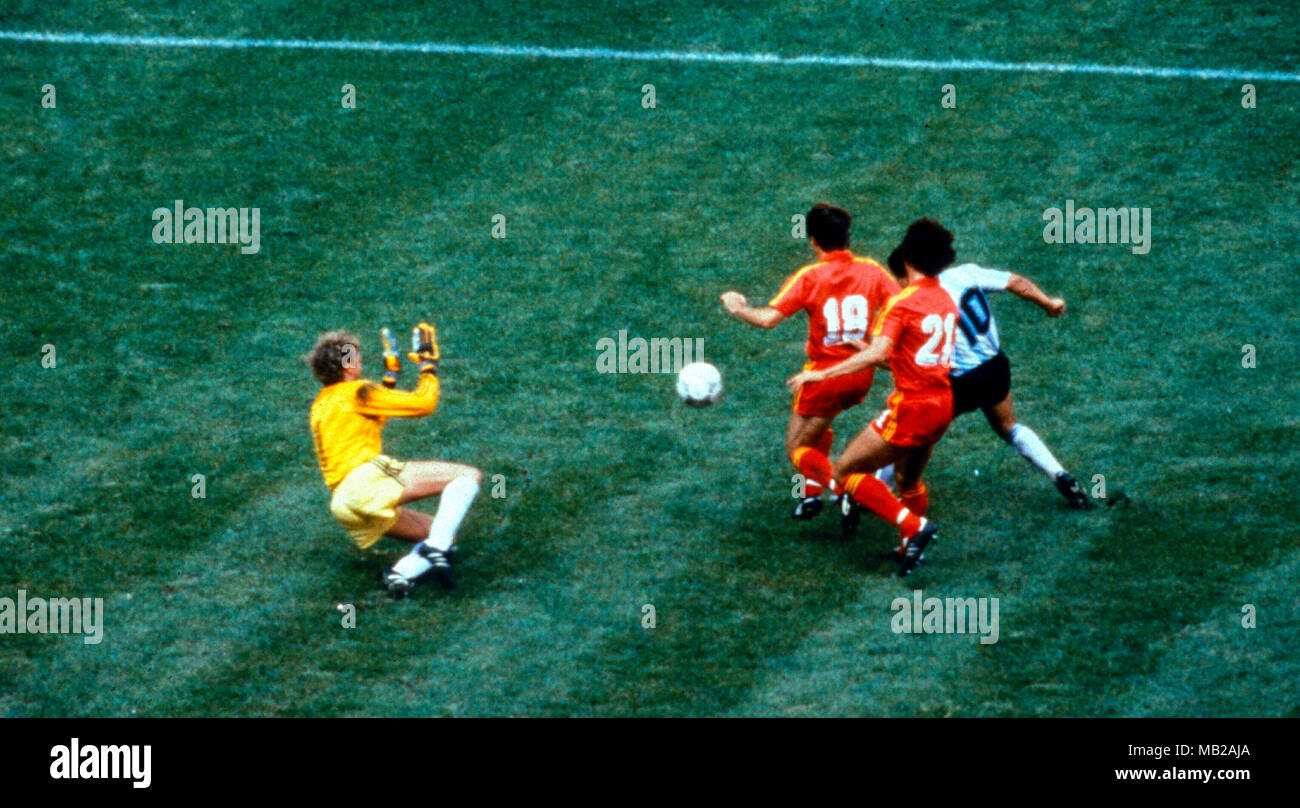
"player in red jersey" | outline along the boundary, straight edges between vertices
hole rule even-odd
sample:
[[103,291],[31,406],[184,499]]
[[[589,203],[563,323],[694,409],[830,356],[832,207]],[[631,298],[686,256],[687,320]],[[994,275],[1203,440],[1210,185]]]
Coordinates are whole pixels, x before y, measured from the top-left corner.
[[[900,528],[900,575],[906,575],[916,566],[926,545],[935,538],[937,527],[924,516],[929,499],[921,475],[932,451],[953,418],[953,402],[949,377],[958,309],[935,277],[955,259],[951,233],[927,218],[913,222],[899,247],[908,285],[888,301],[875,322],[867,348],[829,368],[807,370],[788,380],[792,389],[851,374],[887,361],[895,378],[895,389],[887,401],[887,408],[847,446],[835,465],[834,478],[853,501]],[[895,498],[886,485],[871,472],[893,463],[902,500]]]
[[[851,217],[845,210],[820,202],[806,214],[807,233],[818,260],[793,273],[765,308],[750,306],[743,294],[730,290],[721,296],[722,303],[734,317],[763,328],[771,328],[801,310],[808,313],[807,370],[827,368],[855,354],[866,336],[873,316],[900,287],[886,269],[872,259],[857,257],[848,250]],[[822,488],[834,488],[829,452],[833,439],[832,422],[839,413],[862,402],[871,386],[875,367],[867,365],[853,373],[803,386],[795,392],[786,438],[786,453],[804,478],[803,496],[793,510],[794,519],[810,519],[822,510]]]

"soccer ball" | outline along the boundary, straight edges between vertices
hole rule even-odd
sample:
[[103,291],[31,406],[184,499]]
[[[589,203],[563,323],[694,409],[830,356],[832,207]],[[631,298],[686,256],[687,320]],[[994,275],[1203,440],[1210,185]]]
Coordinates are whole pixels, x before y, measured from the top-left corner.
[[715,402],[724,390],[721,375],[715,366],[706,362],[694,362],[683,367],[677,376],[676,389],[679,396],[686,404],[696,407],[705,407]]

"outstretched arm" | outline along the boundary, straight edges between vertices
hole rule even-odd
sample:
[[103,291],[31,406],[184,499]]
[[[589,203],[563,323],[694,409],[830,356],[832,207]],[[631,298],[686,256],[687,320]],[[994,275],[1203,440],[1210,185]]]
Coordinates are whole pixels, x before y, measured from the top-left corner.
[[1040,306],[1048,316],[1055,317],[1065,314],[1066,305],[1064,299],[1060,297],[1049,297],[1035,284],[1026,277],[1012,273],[1006,288],[1013,293],[1022,298]]
[[745,295],[735,291],[729,291],[722,294],[721,300],[727,311],[738,319],[765,329],[771,329],[785,319],[785,315],[776,309],[768,306],[760,307],[749,306]]
[[365,415],[395,417],[420,417],[433,413],[439,401],[440,388],[436,373],[429,371],[421,372],[419,383],[413,391],[406,391],[388,388],[374,383],[367,383],[357,389],[357,411]]
[[817,382],[830,378],[856,373],[878,364],[888,361],[893,345],[893,340],[884,336],[874,336],[864,349],[835,365],[821,370],[809,370],[803,371],[787,381],[787,385],[793,390],[798,390],[804,383]]

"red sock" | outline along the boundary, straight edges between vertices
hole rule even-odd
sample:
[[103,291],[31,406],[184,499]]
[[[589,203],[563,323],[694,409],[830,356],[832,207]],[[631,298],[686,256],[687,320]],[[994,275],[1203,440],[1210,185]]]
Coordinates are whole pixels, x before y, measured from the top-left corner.
[[924,516],[928,508],[928,490],[923,482],[919,482],[910,490],[902,493],[900,498],[903,505],[910,511],[919,516]]
[[[928,506],[928,491],[923,482],[918,482],[915,487],[901,494],[900,499],[902,503],[909,511],[918,516],[924,516]],[[900,547],[910,534],[905,532],[900,524]]]
[[821,496],[823,487],[830,484],[832,477],[832,466],[826,454],[817,448],[809,447],[799,447],[793,453],[792,460],[805,480],[804,494],[808,497]]
[[[832,469],[829,460],[829,455],[833,444],[834,434],[833,429],[827,428],[824,432],[816,447],[828,460],[827,469]],[[833,477],[833,471],[828,471],[825,484],[833,493],[837,491],[837,486]]]
[[859,473],[848,476],[844,482],[844,489],[852,495],[855,501],[888,522],[899,526],[903,538],[907,538],[919,531],[922,524],[921,517],[911,511],[890,493],[889,488],[881,481],[870,474]]

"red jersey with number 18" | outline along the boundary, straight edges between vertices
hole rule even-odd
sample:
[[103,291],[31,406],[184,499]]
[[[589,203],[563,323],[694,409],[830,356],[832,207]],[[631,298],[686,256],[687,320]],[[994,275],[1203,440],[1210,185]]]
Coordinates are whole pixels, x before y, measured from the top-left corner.
[[951,297],[942,288],[937,278],[926,277],[917,280],[887,301],[872,330],[872,336],[886,336],[894,342],[890,360],[896,390],[906,393],[930,393],[950,390],[949,372],[954,346],[954,330],[958,315],[957,309]]
[[809,315],[807,355],[817,368],[834,364],[858,352],[845,341],[865,339],[873,317],[891,296],[899,292],[899,285],[881,265],[872,259],[857,257],[846,249],[824,253],[822,261],[803,267],[788,279],[768,305],[788,318],[802,309]]

